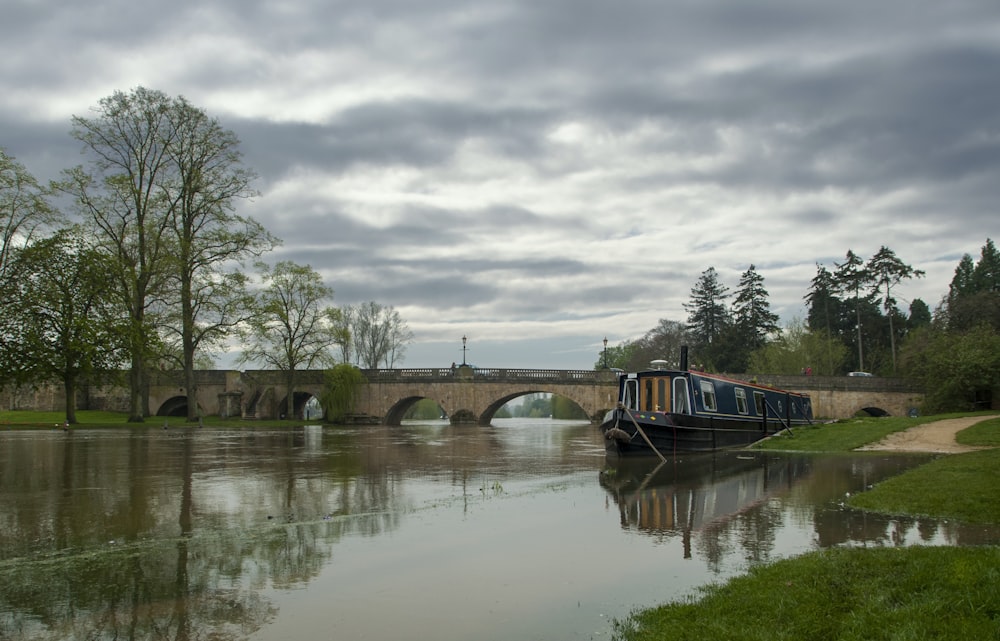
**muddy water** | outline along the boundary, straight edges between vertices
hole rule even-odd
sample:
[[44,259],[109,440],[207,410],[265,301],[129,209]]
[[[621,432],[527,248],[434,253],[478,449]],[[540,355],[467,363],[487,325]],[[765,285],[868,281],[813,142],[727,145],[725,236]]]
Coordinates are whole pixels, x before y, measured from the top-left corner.
[[597,429],[588,424],[510,419],[486,428],[423,423],[396,427],[209,430],[197,428],[0,432],[0,639],[436,639],[598,639],[611,637],[612,621],[638,608],[690,594],[697,586],[738,574],[750,566],[826,546],[956,545],[1000,541],[997,531],[925,520],[880,518],[842,508],[844,497],[929,458],[925,455],[797,456],[737,453],[632,462],[606,461]]

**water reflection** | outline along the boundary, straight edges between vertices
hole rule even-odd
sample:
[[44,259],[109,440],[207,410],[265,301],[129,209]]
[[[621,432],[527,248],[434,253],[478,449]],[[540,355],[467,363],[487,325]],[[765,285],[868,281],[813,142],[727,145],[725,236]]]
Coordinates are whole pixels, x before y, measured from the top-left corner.
[[878,517],[843,509],[844,497],[927,458],[873,455],[820,457],[738,453],[688,457],[670,461],[606,461],[599,431],[591,425],[548,421],[497,421],[496,427],[452,427],[446,423],[349,429],[299,428],[268,430],[130,429],[0,433],[0,639],[270,639],[348,637],[466,639],[546,638],[555,640],[607,635],[611,618],[681,595],[692,587],[739,572],[749,564],[829,545],[969,544],[998,541],[993,530],[931,521]]
[[781,552],[775,533],[786,527],[786,518],[798,518],[810,523],[815,547],[924,544],[969,545],[998,542],[997,528],[970,526],[946,521],[877,515],[846,507],[845,498],[869,488],[873,483],[930,460],[930,455],[891,454],[878,456],[832,455],[821,456],[741,451],[691,455],[661,462],[657,459],[611,459],[599,475],[600,483],[618,504],[621,528],[659,538],[680,537],[685,558],[692,558],[692,545],[700,545],[705,559],[715,566],[733,544],[743,548],[746,562],[764,562]]

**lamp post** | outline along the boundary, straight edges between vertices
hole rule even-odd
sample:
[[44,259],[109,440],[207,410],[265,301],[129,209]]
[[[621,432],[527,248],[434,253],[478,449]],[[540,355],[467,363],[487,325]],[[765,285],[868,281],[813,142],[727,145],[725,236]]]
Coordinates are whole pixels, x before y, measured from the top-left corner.
[[462,346],[463,353],[462,366],[466,366],[467,365],[466,360],[466,349],[467,337],[463,334],[462,340],[463,348]]
[[604,337],[603,342],[604,349],[603,350],[603,368],[607,370],[607,347],[608,341],[607,337]]

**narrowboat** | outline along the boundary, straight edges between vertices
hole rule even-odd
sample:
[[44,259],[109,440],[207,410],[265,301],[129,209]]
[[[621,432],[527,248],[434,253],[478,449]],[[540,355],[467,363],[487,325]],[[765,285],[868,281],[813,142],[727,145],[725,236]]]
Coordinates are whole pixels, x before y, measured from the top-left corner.
[[760,384],[687,369],[687,350],[682,348],[680,368],[675,370],[666,368],[666,361],[652,361],[650,370],[618,374],[619,392],[617,406],[606,414],[601,426],[608,454],[621,455],[658,455],[662,458],[678,452],[706,452],[746,446],[783,430],[812,423],[812,406],[808,395]]

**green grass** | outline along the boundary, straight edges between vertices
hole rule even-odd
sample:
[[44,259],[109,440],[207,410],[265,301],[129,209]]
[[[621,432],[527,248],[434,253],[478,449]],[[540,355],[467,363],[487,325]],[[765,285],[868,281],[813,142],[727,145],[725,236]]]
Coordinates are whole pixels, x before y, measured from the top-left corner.
[[[1000,546],[976,547],[922,547],[863,549],[844,548],[823,550],[757,568],[724,584],[705,587],[688,599],[633,613],[627,620],[615,622],[615,638],[621,641],[692,641],[757,640],[876,641],[1000,639]],[[941,457],[883,482],[849,499],[850,506],[890,514],[954,519],[971,524],[1000,525],[1000,448]],[[849,451],[900,430],[941,419],[992,414],[978,413],[944,415],[915,418],[862,418],[795,430],[794,436],[774,438],[759,446],[763,449],[810,451]],[[965,445],[1000,446],[1000,418],[989,418],[959,433],[957,441]]]
[[996,447],[1000,446],[1000,417],[998,417],[980,422],[960,432],[956,438],[957,442],[964,445],[979,446]]
[[[71,429],[119,427],[134,427],[138,425],[162,426],[165,420],[172,426],[193,426],[197,423],[187,423],[184,417],[169,417],[149,416],[140,424],[127,422],[127,413],[90,410],[78,410],[77,415],[77,423]],[[15,410],[13,411],[0,411],[0,429],[30,429],[62,427],[65,420],[65,412]],[[322,424],[319,420],[308,421],[298,420],[248,420],[237,417],[223,418],[216,416],[205,416],[202,422],[205,427],[277,427],[308,424]]]
[[829,549],[755,568],[725,584],[701,588],[698,597],[633,614],[628,620],[616,623],[615,638],[625,641],[705,640],[776,641],[900,641],[914,639],[939,639],[960,641],[1000,638],[1000,547],[965,548],[921,547],[902,549]]
[[953,519],[974,524],[1000,524],[1000,448],[983,451],[949,455],[877,484],[869,491],[852,496],[848,502],[850,506],[883,513]]
[[[905,417],[869,417],[845,419],[830,423],[793,428],[790,435],[787,431],[754,445],[754,449],[785,451],[820,452],[849,451],[880,440],[889,434],[927,423],[945,419],[975,416],[992,416],[996,413],[979,412],[969,413],[946,414],[913,418]],[[996,429],[996,444],[1000,446],[1000,429]]]

